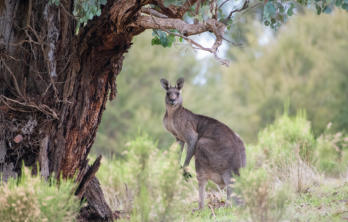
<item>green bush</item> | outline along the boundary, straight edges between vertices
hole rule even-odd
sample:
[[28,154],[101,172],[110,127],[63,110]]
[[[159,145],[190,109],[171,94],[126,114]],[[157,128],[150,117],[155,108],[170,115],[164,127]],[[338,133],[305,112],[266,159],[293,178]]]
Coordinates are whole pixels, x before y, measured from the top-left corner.
[[316,146],[316,141],[311,131],[310,122],[307,121],[303,112],[299,112],[296,117],[291,117],[286,113],[281,116],[272,124],[259,133],[259,140],[257,145],[247,147],[248,169],[253,170],[262,167],[266,167],[270,169],[270,173],[279,181],[283,183],[290,184],[295,191],[302,192],[312,185],[318,182],[320,176],[312,165],[315,159],[314,157],[314,153]]
[[136,138],[127,144],[127,150],[122,154],[126,159],[103,160],[103,163],[97,174],[105,192],[106,198],[113,209],[119,210],[126,215],[120,215],[125,217],[130,216],[131,221],[175,221],[182,212],[186,211],[184,202],[191,198],[193,186],[196,186],[193,181],[187,182],[184,181],[178,160],[179,147],[175,145],[171,146],[168,150],[162,151],[157,148],[157,144],[147,136],[143,135]]
[[310,123],[307,121],[303,112],[299,112],[296,117],[289,117],[286,112],[281,116],[272,124],[259,133],[259,140],[257,144],[253,146],[247,146],[247,166],[241,170],[241,175],[235,182],[236,191],[243,199],[253,221],[279,221],[284,214],[287,206],[295,194],[294,192],[304,192],[319,180],[320,176],[312,166],[313,158],[316,145],[316,141],[311,131]]
[[247,168],[241,170],[241,176],[237,180],[235,187],[236,192],[240,194],[248,210],[253,221],[265,222],[272,221],[279,221],[282,217],[286,208],[286,204],[291,201],[291,192],[289,193],[286,186],[277,187],[275,181],[270,172],[269,169],[263,168],[254,169],[252,170]]
[[316,159],[316,163],[315,164],[318,169],[328,175],[336,176],[343,173],[347,172],[348,162],[348,136],[347,136],[340,132],[335,133],[331,132],[330,133],[331,123],[328,126],[326,131],[317,139],[318,143],[315,155]]
[[297,158],[299,154],[301,160],[309,163],[312,161],[314,148],[315,148],[315,140],[311,130],[310,122],[306,120],[306,116],[303,112],[299,112],[295,118],[289,117],[287,113],[284,114],[279,118],[272,124],[262,131],[259,135],[259,140],[258,144],[269,159],[280,165],[283,163],[287,164]]
[[40,221],[52,221],[57,222],[76,221],[76,219],[80,209],[80,202],[72,193],[75,184],[71,181],[66,181],[62,180],[58,186],[57,181],[51,179],[49,184],[38,176],[31,176],[30,171],[26,169],[22,172],[22,176],[18,179],[10,179],[7,183],[0,186],[0,221],[19,221],[17,222],[26,221],[31,221],[35,222]]

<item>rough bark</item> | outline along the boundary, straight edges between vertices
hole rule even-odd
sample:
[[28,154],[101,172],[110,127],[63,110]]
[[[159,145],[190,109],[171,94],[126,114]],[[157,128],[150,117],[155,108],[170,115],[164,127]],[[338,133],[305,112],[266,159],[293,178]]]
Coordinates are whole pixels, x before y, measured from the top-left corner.
[[87,26],[80,30],[79,35],[75,35],[76,22],[72,15],[73,7],[73,1],[67,0],[61,0],[59,6],[51,5],[47,2],[38,0],[18,1],[0,1],[0,111],[0,168],[5,180],[10,176],[19,175],[23,161],[25,165],[34,167],[33,171],[37,171],[35,162],[39,162],[42,176],[46,178],[50,175],[72,177],[78,173],[77,182],[82,184],[83,189],[78,191],[78,196],[86,199],[89,204],[88,209],[84,209],[79,220],[112,220],[112,212],[106,203],[98,181],[94,176],[95,172],[88,173],[89,166],[87,157],[95,138],[96,133],[107,99],[115,97],[116,93],[115,79],[121,70],[124,56],[131,44],[132,37],[144,30],[138,28],[128,29],[126,24],[132,21],[134,14],[138,12],[140,6],[134,1],[110,1],[103,9],[102,15],[89,22]]

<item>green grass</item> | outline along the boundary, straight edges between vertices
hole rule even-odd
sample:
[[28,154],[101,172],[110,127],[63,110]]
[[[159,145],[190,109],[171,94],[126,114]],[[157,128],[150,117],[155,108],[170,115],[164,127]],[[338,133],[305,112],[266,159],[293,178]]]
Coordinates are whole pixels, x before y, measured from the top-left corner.
[[310,191],[306,193],[298,195],[298,197],[293,201],[289,207],[293,212],[293,219],[299,221],[348,221],[348,182],[343,183],[339,180],[334,180],[320,186],[315,187]]

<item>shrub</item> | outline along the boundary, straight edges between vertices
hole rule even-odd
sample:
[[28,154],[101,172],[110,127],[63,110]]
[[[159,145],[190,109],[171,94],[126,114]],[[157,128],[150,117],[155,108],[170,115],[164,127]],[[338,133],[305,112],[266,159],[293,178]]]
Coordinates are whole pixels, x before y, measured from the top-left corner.
[[340,132],[336,133],[332,133],[330,130],[331,126],[331,122],[327,127],[326,131],[318,138],[318,143],[315,155],[316,159],[315,166],[321,171],[328,175],[332,175],[336,176],[343,173],[347,172],[348,162],[348,136],[347,136]]
[[49,221],[61,222],[70,221],[75,221],[80,209],[80,202],[72,193],[75,184],[71,181],[66,181],[62,180],[58,185],[56,180],[52,179],[48,183],[38,176],[31,176],[29,170],[25,169],[19,179],[10,179],[7,183],[0,186],[0,221]]
[[[121,211],[123,217],[130,217],[131,221],[175,221],[182,212],[186,210],[184,202],[188,200],[193,195],[188,192],[193,186],[192,182],[188,183],[184,181],[178,160],[179,147],[175,145],[171,146],[168,150],[162,151],[157,148],[157,144],[146,135],[142,135],[127,144],[128,151],[124,153],[125,159],[103,160],[104,162],[97,173],[105,192],[107,201],[110,203],[112,209],[116,209]],[[194,193],[195,198],[197,193]]]
[[259,143],[253,146],[248,146],[246,150],[247,154],[247,167],[241,170],[241,175],[237,180],[235,185],[237,193],[242,197],[253,221],[279,221],[284,214],[288,203],[290,203],[295,191],[300,192],[306,191],[320,180],[320,176],[312,165],[314,158],[313,158],[316,145],[316,141],[311,131],[310,123],[305,118],[305,114],[300,112],[296,117],[289,117],[286,113],[281,116],[271,125],[259,133]]
[[305,191],[311,186],[318,183],[321,178],[312,164],[315,160],[314,153],[316,145],[316,141],[311,131],[310,123],[306,120],[304,112],[299,112],[296,117],[290,118],[286,112],[272,124],[264,130],[259,133],[259,142],[254,150],[247,151],[249,155],[248,157],[257,161],[258,161],[260,166],[265,165],[269,167],[271,171],[270,173],[280,182],[289,184],[295,190],[299,192]]
[[252,170],[247,168],[241,170],[241,176],[237,180],[235,187],[237,193],[241,194],[242,197],[249,211],[252,221],[267,222],[275,221],[279,221],[283,215],[286,208],[286,204],[291,201],[291,193],[287,192],[286,186],[277,186],[273,178],[268,169],[262,168]]
[[299,112],[296,117],[293,118],[289,117],[287,113],[285,113],[272,124],[262,131],[259,135],[259,144],[262,148],[268,159],[273,159],[276,163],[280,164],[285,161],[287,162],[296,159],[298,153],[302,160],[308,163],[312,162],[313,153],[315,146],[315,140],[311,130],[310,122],[306,120],[306,116],[304,112]]

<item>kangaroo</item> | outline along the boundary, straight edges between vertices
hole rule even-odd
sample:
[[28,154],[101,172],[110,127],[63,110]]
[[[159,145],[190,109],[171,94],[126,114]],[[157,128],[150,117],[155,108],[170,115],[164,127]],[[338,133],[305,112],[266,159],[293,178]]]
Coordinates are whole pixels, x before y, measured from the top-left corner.
[[245,166],[246,162],[245,148],[243,142],[240,137],[227,126],[215,119],[202,115],[198,115],[183,107],[182,102],[181,90],[184,84],[184,78],[179,78],[174,86],[170,86],[166,79],[160,79],[161,85],[166,91],[165,101],[166,107],[166,112],[163,121],[165,127],[176,139],[179,143],[181,148],[180,155],[180,160],[186,142],[187,146],[187,155],[183,167],[185,172],[187,172],[187,168],[193,156],[195,156],[195,166],[197,178],[199,186],[199,210],[204,207],[205,186],[208,180],[212,180],[221,188],[227,187],[227,200],[230,201],[232,190],[230,186],[232,183],[232,176],[235,175],[239,176],[239,169]]

